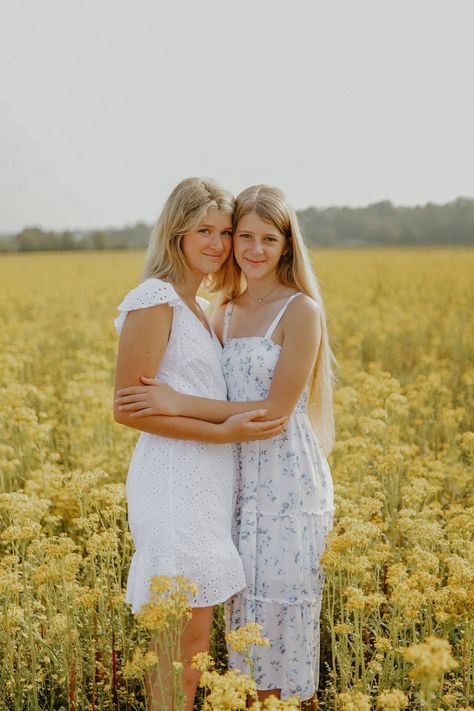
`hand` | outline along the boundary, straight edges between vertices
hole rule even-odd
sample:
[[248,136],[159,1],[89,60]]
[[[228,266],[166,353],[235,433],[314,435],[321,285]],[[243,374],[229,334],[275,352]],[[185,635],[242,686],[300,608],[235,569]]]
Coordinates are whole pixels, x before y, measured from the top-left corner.
[[134,386],[123,388],[117,391],[115,401],[119,411],[131,413],[130,417],[143,417],[153,415],[179,416],[179,402],[180,394],[168,385],[160,382],[155,379],[141,376],[141,381],[146,384],[142,386]]
[[235,415],[231,416],[223,423],[218,426],[222,428],[222,442],[239,442],[269,439],[281,435],[288,422],[288,417],[281,417],[277,419],[268,421],[258,422],[255,419],[264,417],[267,413],[267,410],[261,409]]

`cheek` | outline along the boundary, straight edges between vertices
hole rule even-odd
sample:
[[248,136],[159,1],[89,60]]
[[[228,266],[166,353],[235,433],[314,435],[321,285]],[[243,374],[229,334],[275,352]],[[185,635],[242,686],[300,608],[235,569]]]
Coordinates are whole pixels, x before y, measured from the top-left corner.
[[189,250],[190,242],[188,238],[187,240],[187,236],[185,236],[181,239],[180,248],[181,246],[181,251],[186,259],[190,258],[189,257]]
[[188,264],[193,264],[199,251],[199,241],[195,235],[184,235],[181,242],[181,249]]
[[234,239],[233,242],[233,253],[236,260],[240,267],[241,263],[241,251],[242,253],[241,247],[242,245],[240,244],[238,239]]
[[227,238],[223,240],[224,252],[226,256],[226,258],[229,257],[233,247],[232,239],[231,238]]

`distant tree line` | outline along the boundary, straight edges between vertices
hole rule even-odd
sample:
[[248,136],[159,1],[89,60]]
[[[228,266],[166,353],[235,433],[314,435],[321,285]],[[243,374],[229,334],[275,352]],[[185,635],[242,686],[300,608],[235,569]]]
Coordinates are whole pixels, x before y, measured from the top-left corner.
[[146,247],[150,236],[151,226],[141,222],[133,226],[120,229],[109,229],[86,231],[68,231],[60,232],[46,231],[36,227],[28,227],[17,234],[0,239],[0,251],[18,251],[22,252],[64,250],[70,251],[116,249],[134,249]]
[[[474,243],[474,199],[460,197],[450,203],[442,205],[430,203],[423,206],[409,207],[395,206],[388,200],[362,208],[332,207],[320,209],[313,207],[298,212],[298,218],[307,242],[311,246],[339,247],[344,246],[397,245],[465,245]],[[151,230],[150,225],[140,222],[134,226],[117,229],[54,232],[43,230],[37,227],[28,227],[17,234],[0,238],[0,251],[23,252],[61,250],[139,249],[147,246]]]
[[314,246],[400,245],[441,245],[470,244],[474,243],[474,199],[460,197],[450,203],[443,205],[429,203],[424,206],[411,207],[395,206],[389,201],[380,202],[364,208],[331,207],[324,209],[309,208],[298,213],[299,221],[308,242]]

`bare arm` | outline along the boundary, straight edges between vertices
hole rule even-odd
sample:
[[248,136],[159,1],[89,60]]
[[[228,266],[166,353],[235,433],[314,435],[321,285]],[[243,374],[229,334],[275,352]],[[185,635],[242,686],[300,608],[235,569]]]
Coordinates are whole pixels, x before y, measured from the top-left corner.
[[[122,407],[135,411],[135,415],[130,416],[142,418],[155,412],[165,410],[173,414],[180,414],[214,423],[220,423],[230,416],[263,407],[267,410],[266,418],[271,419],[282,416],[289,416],[293,410],[307,383],[318,353],[321,335],[321,327],[319,307],[313,300],[302,295],[289,306],[282,320],[283,338],[282,348],[274,374],[268,398],[264,401],[232,402],[219,401],[179,394],[158,384],[152,379],[144,379],[150,385],[154,384],[157,388],[126,388],[126,393],[121,400]],[[214,319],[223,318],[221,308],[216,311]],[[222,330],[216,322],[217,330]]]
[[[168,305],[163,304],[144,309],[140,309],[129,312],[125,320],[120,337],[115,380],[115,390],[131,383],[139,384],[141,373],[156,373],[167,345],[172,321],[172,310]],[[146,432],[172,438],[222,443],[272,437],[280,433],[284,422],[280,421],[265,428],[260,427],[262,423],[252,422],[254,418],[262,415],[262,410],[258,413],[254,412],[243,418],[235,418],[222,425],[204,421],[203,419],[183,416],[169,417],[165,415],[155,415],[145,418],[134,418],[130,412],[120,410],[115,401],[114,406],[114,418],[119,423]]]

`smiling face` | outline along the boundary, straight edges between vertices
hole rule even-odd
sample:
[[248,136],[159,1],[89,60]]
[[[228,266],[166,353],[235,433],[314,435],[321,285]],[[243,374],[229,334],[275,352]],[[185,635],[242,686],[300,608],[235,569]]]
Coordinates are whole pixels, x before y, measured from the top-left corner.
[[286,238],[271,222],[264,220],[255,212],[251,212],[240,219],[235,231],[234,240],[234,254],[237,262],[247,279],[256,279],[267,278],[274,272],[276,273],[281,257],[289,251]]
[[230,255],[232,243],[232,215],[216,208],[209,208],[201,223],[195,228],[185,233],[181,240],[181,248],[190,269],[203,275],[217,272]]

